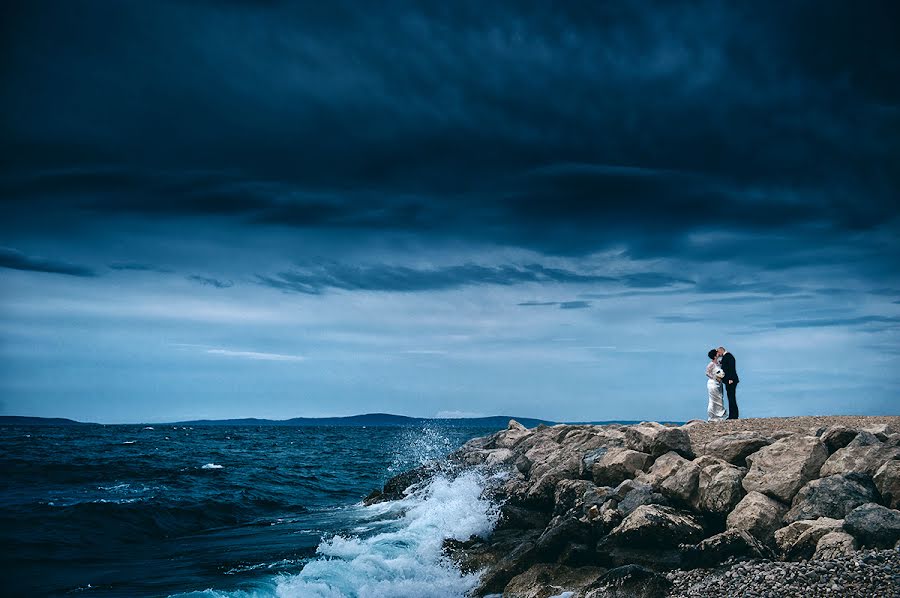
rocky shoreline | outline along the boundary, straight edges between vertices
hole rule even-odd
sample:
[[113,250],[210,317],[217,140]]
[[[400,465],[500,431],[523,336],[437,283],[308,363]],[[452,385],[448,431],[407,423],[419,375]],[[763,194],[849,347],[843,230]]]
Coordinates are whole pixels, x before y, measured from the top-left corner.
[[367,498],[369,503],[395,499],[436,473],[478,468],[491,482],[485,492],[501,505],[498,523],[489,537],[445,541],[445,553],[463,572],[480,572],[480,583],[472,595],[512,598],[595,598],[619,596],[900,596],[900,417],[858,417],[837,416],[751,419],[711,423],[696,421],[677,427],[648,422],[630,426],[554,425],[527,429],[516,422],[490,436],[471,440],[441,463],[431,463],[397,476]]

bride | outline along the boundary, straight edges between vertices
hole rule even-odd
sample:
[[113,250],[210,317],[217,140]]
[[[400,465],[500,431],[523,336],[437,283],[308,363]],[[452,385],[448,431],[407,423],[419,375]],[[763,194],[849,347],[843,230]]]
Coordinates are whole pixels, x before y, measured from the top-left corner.
[[711,349],[708,353],[711,362],[706,366],[707,386],[709,398],[707,414],[709,421],[720,421],[726,419],[726,413],[723,401],[723,389],[722,380],[724,377],[724,373],[717,361],[717,353],[716,349]]

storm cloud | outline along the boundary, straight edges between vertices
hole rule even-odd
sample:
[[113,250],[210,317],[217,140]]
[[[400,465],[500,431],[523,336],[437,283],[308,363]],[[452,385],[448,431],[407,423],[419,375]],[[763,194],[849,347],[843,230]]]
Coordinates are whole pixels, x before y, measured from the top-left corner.
[[[7,409],[62,415],[68,407],[122,409],[123,418],[159,412],[119,401],[123,393],[183,410],[189,390],[208,415],[236,411],[264,384],[276,415],[299,416],[285,387],[309,389],[308,403],[356,412],[378,400],[385,411],[489,410],[556,419],[589,420],[581,405],[635,391],[622,379],[647,380],[642,413],[618,411],[624,419],[703,416],[657,398],[670,392],[694,396],[694,350],[734,338],[768,410],[789,393],[798,409],[841,408],[841,392],[876,397],[895,385],[900,267],[900,4],[883,0],[857,5],[837,1],[758,4],[706,0],[685,4],[626,1],[527,5],[520,2],[391,3],[380,7],[354,0],[322,3],[170,1],[61,3],[37,0],[4,5],[0,22],[0,199],[0,258]],[[780,371],[805,351],[833,370],[855,349],[863,356],[875,345],[881,358],[853,363],[871,377],[833,384],[794,379]],[[50,388],[41,381],[92,368],[110,375],[87,375]],[[312,366],[279,373],[280,356],[302,356]],[[668,362],[646,379],[646,353],[665,354]],[[182,344],[232,349],[173,353]],[[116,371],[145,377],[140,393],[130,381]],[[867,411],[884,410],[873,397]]]

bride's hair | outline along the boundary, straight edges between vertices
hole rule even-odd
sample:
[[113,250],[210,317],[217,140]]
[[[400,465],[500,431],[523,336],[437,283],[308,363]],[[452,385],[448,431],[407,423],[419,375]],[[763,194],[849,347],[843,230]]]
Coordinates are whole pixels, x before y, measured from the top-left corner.
[[717,355],[717,351],[716,349],[712,349],[708,352],[708,356],[710,359],[714,359]]

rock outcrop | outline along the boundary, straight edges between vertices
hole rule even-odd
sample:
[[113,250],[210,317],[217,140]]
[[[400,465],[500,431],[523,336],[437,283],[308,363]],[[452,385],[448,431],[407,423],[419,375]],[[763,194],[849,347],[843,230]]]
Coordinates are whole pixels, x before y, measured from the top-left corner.
[[814,417],[816,425],[780,427],[775,419],[768,429],[742,422],[692,422],[682,427],[645,422],[631,426],[555,425],[527,429],[515,422],[491,436],[471,440],[441,463],[430,463],[395,477],[366,500],[370,503],[397,499],[438,472],[448,476],[472,467],[483,469],[490,483],[484,492],[501,506],[497,525],[489,537],[444,541],[445,554],[464,572],[478,572],[481,579],[474,596],[501,593],[507,597],[546,598],[572,592],[572,598],[619,596],[665,596],[670,584],[661,571],[713,566],[748,559],[781,559],[795,561],[847,558],[858,550],[894,547],[900,539],[900,432],[900,417],[879,425],[853,425],[852,417],[836,422]]
[[743,480],[743,486],[748,492],[755,491],[768,495],[784,503],[790,503],[796,494],[805,484],[819,475],[819,470],[828,458],[827,448],[817,437],[795,435],[784,438],[747,457],[747,462],[750,468]]

